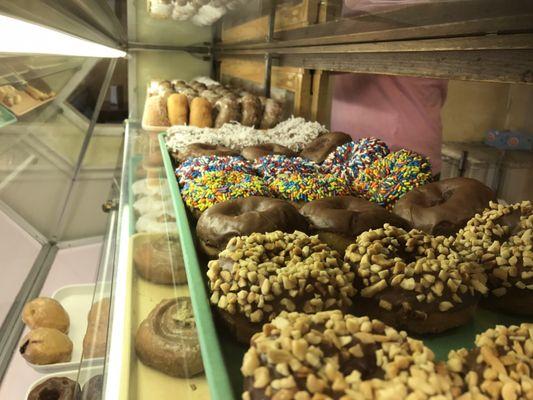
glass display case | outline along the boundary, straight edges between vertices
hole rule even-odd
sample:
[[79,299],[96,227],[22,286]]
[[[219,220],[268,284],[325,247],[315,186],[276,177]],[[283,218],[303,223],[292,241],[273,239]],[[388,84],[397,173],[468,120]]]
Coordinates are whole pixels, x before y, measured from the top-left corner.
[[[453,212],[471,214],[461,225],[484,209],[474,209],[485,192],[502,207],[522,202],[522,222],[507,222],[505,234],[491,236],[491,242],[479,251],[499,256],[482,274],[477,268],[484,255],[472,262],[474,244],[440,249],[454,240],[425,231],[419,250],[435,263],[455,257],[469,264],[466,281],[440,280],[446,264],[416,280],[421,265],[402,275],[401,289],[428,289],[422,300],[408,298],[396,311],[447,293],[438,314],[472,305],[466,322],[442,333],[411,333],[433,353],[436,363],[422,364],[430,380],[440,373],[434,394],[449,383],[443,398],[469,398],[473,386],[455,360],[463,354],[448,352],[475,346],[475,336],[497,325],[529,324],[520,350],[489,343],[507,374],[518,383],[511,397],[502,394],[506,379],[486,378],[500,384],[494,398],[531,398],[531,367],[515,369],[510,353],[522,351],[523,362],[532,365],[531,262],[532,141],[533,125],[529,110],[533,102],[533,7],[530,1],[476,0],[375,0],[181,1],[173,0],[111,1],[90,0],[61,3],[0,2],[0,14],[32,22],[127,53],[124,58],[0,53],[0,232],[6,272],[0,300],[0,398],[41,398],[48,391],[82,399],[291,399],[356,397],[365,391],[349,380],[332,390],[338,371],[322,370],[313,362],[317,348],[335,356],[334,343],[360,343],[341,357],[358,358],[370,334],[373,346],[393,334],[378,323],[364,324],[332,340],[333,325],[314,327],[320,339],[306,341],[307,352],[297,357],[301,325],[289,332],[290,316],[268,325],[279,310],[314,312],[338,307],[356,315],[378,316],[393,325],[383,311],[397,307],[393,296],[380,301],[374,314],[356,307],[369,302],[377,282],[388,284],[381,258],[368,253],[372,286],[357,274],[363,262],[342,244],[355,241],[365,256],[364,230],[384,228],[377,213],[361,232],[343,237],[325,235],[302,207],[312,198],[354,196],[379,204],[389,220],[395,204],[375,195],[354,176],[367,168],[326,170],[322,160],[301,166],[340,185],[324,196],[322,183],[303,198],[291,198],[273,183],[288,171],[261,176],[257,160],[247,163],[244,147],[281,145],[290,159],[330,131],[346,131],[354,140],[375,135],[386,141],[384,157],[410,149],[428,156],[434,168],[412,186],[459,177],[476,179],[482,188]],[[297,250],[295,261],[256,260],[252,250],[234,251],[256,241],[266,254],[288,238],[271,239],[262,226],[277,227],[288,234],[302,230],[324,242],[325,264],[336,262],[353,268],[330,282],[327,291],[306,281],[277,280],[289,263],[305,263],[311,245]],[[283,199],[272,208],[284,210],[284,222],[266,220],[250,229],[215,219],[210,229],[228,230],[223,248],[208,247],[199,220],[214,203],[230,201],[235,197],[259,196]],[[192,180],[220,167],[210,158],[204,169],[181,170],[191,145],[203,156],[221,155],[238,166],[222,168],[217,179],[239,173],[217,193],[203,192],[191,201]],[[515,286],[524,293],[522,303],[512,311],[479,306],[464,293],[503,291],[493,284],[507,269],[525,274]],[[229,321],[245,302],[261,305],[241,330]],[[207,98],[208,122],[193,122],[193,102]],[[395,132],[390,140],[380,133],[393,126],[416,127],[409,141]],[[171,95],[186,111],[185,126],[172,122]],[[246,127],[244,114],[245,102],[257,102],[260,116]],[[342,372],[355,381],[370,381],[361,368],[358,364]],[[418,149],[433,130],[438,133],[431,156]],[[399,399],[423,389],[399,381]],[[513,234],[517,244],[505,256],[498,252]],[[149,122],[150,103],[156,104],[160,124]],[[218,125],[221,114],[235,105],[240,110]],[[450,199],[451,190],[430,205],[434,208]],[[404,244],[405,265],[418,264],[406,255],[411,245]],[[227,212],[237,219],[243,206],[238,204]],[[266,119],[266,103],[273,108],[274,122]],[[352,284],[349,308],[341,302]],[[263,332],[250,341],[249,329]],[[381,398],[376,388],[365,398]],[[373,81],[388,82],[371,91]],[[404,220],[406,231],[418,225]],[[405,85],[410,80],[418,85],[416,91]],[[401,119],[407,109],[413,111],[409,118]],[[332,345],[324,351],[318,340]],[[491,267],[499,272],[486,278]],[[406,322],[397,329],[412,329]]]

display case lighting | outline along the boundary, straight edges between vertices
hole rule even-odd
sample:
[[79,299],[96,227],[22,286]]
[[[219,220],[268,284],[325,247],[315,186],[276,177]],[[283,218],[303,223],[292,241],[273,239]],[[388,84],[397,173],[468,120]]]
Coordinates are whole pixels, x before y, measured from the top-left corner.
[[63,55],[87,57],[110,58],[117,58],[127,56],[124,51],[96,43],[65,33],[39,25],[3,15],[0,15],[0,53],[20,53],[43,54]]

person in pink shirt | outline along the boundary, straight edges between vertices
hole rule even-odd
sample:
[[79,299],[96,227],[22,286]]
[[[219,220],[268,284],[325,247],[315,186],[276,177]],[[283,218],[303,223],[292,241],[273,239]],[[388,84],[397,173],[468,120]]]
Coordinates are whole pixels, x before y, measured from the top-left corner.
[[[447,81],[436,79],[368,74],[339,74],[334,77],[331,119],[331,130],[347,132],[355,139],[372,136],[382,139],[392,150],[409,149],[429,157],[432,167],[433,175],[439,175],[441,166],[442,124],[440,112],[447,96]],[[395,3],[396,5],[416,2],[420,4],[421,0],[401,0],[394,2],[390,0],[345,0],[344,16],[371,10],[374,5],[382,10],[383,3]]]

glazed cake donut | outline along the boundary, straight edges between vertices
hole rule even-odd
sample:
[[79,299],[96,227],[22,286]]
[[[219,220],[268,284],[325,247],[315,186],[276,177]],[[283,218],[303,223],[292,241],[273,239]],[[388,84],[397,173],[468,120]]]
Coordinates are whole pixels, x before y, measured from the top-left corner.
[[259,127],[262,117],[262,109],[261,104],[259,100],[256,96],[249,94],[245,94],[240,100],[242,112],[241,123],[242,125],[252,127]]
[[403,196],[396,204],[393,209],[394,213],[410,222],[412,227],[434,235],[455,235],[475,214],[480,213],[496,198],[495,194],[491,189],[475,179],[457,177],[426,184],[414,189]]
[[244,378],[243,400],[288,399],[302,400],[321,399],[395,400],[406,399],[416,399],[451,400],[458,392],[458,387],[453,383],[449,373],[434,362],[434,354],[420,341],[412,339],[377,320],[344,314],[336,310],[307,315],[295,312],[290,313],[284,312],[267,324],[252,338],[250,346],[244,357],[241,370]]
[[263,106],[263,110],[262,119],[260,125],[260,129],[269,129],[275,126],[282,120],[283,110],[280,103],[272,99],[269,98],[265,100]]
[[503,326],[499,325],[478,335],[475,342],[476,347],[470,351],[466,349],[452,350],[448,356],[447,366],[452,373],[458,375],[464,381],[463,394],[457,397],[458,400],[491,399],[514,400],[518,399],[533,400],[533,324],[524,323],[519,326]]
[[202,372],[203,367],[195,322],[190,297],[179,297],[175,299],[164,300],[155,307],[140,325],[135,338],[135,347],[137,355],[144,364],[171,376],[185,378],[194,376]]
[[333,152],[340,146],[341,146],[352,141],[352,137],[347,134],[342,132],[329,132],[321,135],[306,145],[300,155],[304,158],[308,159],[317,163],[321,163]]
[[181,163],[185,161],[190,158],[193,158],[205,156],[238,156],[239,152],[222,145],[217,145],[201,143],[196,143],[188,145],[179,151],[171,153],[173,157],[176,162]]
[[209,279],[208,284],[212,294],[210,300],[230,332],[242,343],[249,343],[250,336],[261,330],[261,325],[270,321],[283,310],[311,313],[326,310],[336,309],[347,310],[351,305],[355,290],[353,284],[354,274],[339,254],[320,241],[316,236],[310,237],[301,232],[287,233],[278,231],[267,233],[254,233],[248,236],[236,237],[230,240],[225,250],[220,253],[218,259],[209,262],[207,275]]
[[266,232],[281,231],[291,233],[295,231],[307,231],[307,223],[305,219],[292,204],[283,200],[264,197],[253,196],[251,197],[230,200],[214,205],[203,213],[197,223],[196,230],[200,245],[203,251],[212,258],[217,257],[219,253],[225,249],[227,244],[233,237],[250,235],[255,232],[262,233]]
[[241,152],[241,156],[250,161],[254,161],[266,156],[273,155],[279,155],[292,158],[297,156],[297,153],[286,147],[278,144],[272,143],[266,143],[260,145],[244,147]]
[[386,223],[402,228],[410,229],[409,223],[403,219],[389,212],[382,207],[363,199],[350,196],[337,196],[314,200],[306,204],[300,209],[300,213],[308,219],[311,233],[318,234],[320,239],[343,255],[346,249],[355,239],[358,235],[367,230],[380,228]]
[[202,213],[210,207],[218,203],[236,198],[241,198],[253,196],[264,196],[269,197],[270,191],[263,179],[254,175],[235,171],[214,171],[204,173],[199,177],[190,181],[186,184],[181,192],[183,199],[195,218],[199,218]]
[[488,284],[490,291],[490,295],[482,304],[506,312],[525,315],[533,315],[533,204],[530,200],[508,206],[504,206],[491,202],[489,207],[481,214],[476,214],[457,235],[456,246],[464,257],[481,263],[485,267],[488,277]]
[[481,294],[487,293],[486,276],[478,264],[466,261],[451,248],[451,239],[443,236],[434,237],[417,230],[406,231],[386,224],[383,228],[367,231],[358,236],[355,242],[346,249],[345,259],[353,268],[357,277],[356,281],[360,296],[353,304],[357,313],[379,319],[396,328],[419,334],[441,332],[467,323],[473,315]]
[[77,400],[81,392],[79,384],[77,382],[66,377],[54,377],[48,379],[35,387],[28,395],[27,400]]
[[223,97],[214,102],[214,111],[216,115],[214,125],[215,128],[219,128],[228,123],[241,120],[241,107],[239,103],[235,98],[229,97]]

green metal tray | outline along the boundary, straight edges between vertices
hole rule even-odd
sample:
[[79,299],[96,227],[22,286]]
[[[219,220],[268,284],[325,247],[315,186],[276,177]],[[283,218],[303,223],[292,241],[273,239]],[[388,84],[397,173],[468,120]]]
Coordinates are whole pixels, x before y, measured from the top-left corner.
[[[201,264],[194,243],[192,232],[193,222],[189,221],[183,200],[180,194],[172,163],[164,141],[165,134],[160,134],[159,139],[167,176],[177,217],[177,222],[181,240],[191,295],[198,327],[204,363],[213,398],[222,400],[239,399],[242,392],[242,378],[240,370],[242,358],[246,349],[231,338],[226,330],[222,329],[216,330],[209,302],[208,292],[206,287],[205,264]],[[474,318],[467,325],[436,335],[413,336],[424,342],[435,354],[437,360],[445,360],[450,350],[464,347],[469,348],[473,346],[476,335],[496,325],[504,325],[519,324],[525,322],[533,322],[533,318],[504,314],[487,310],[482,308],[478,308]]]
[[0,106],[0,128],[4,127],[13,123],[17,122],[17,119],[15,115],[11,113],[8,109],[1,105]]

